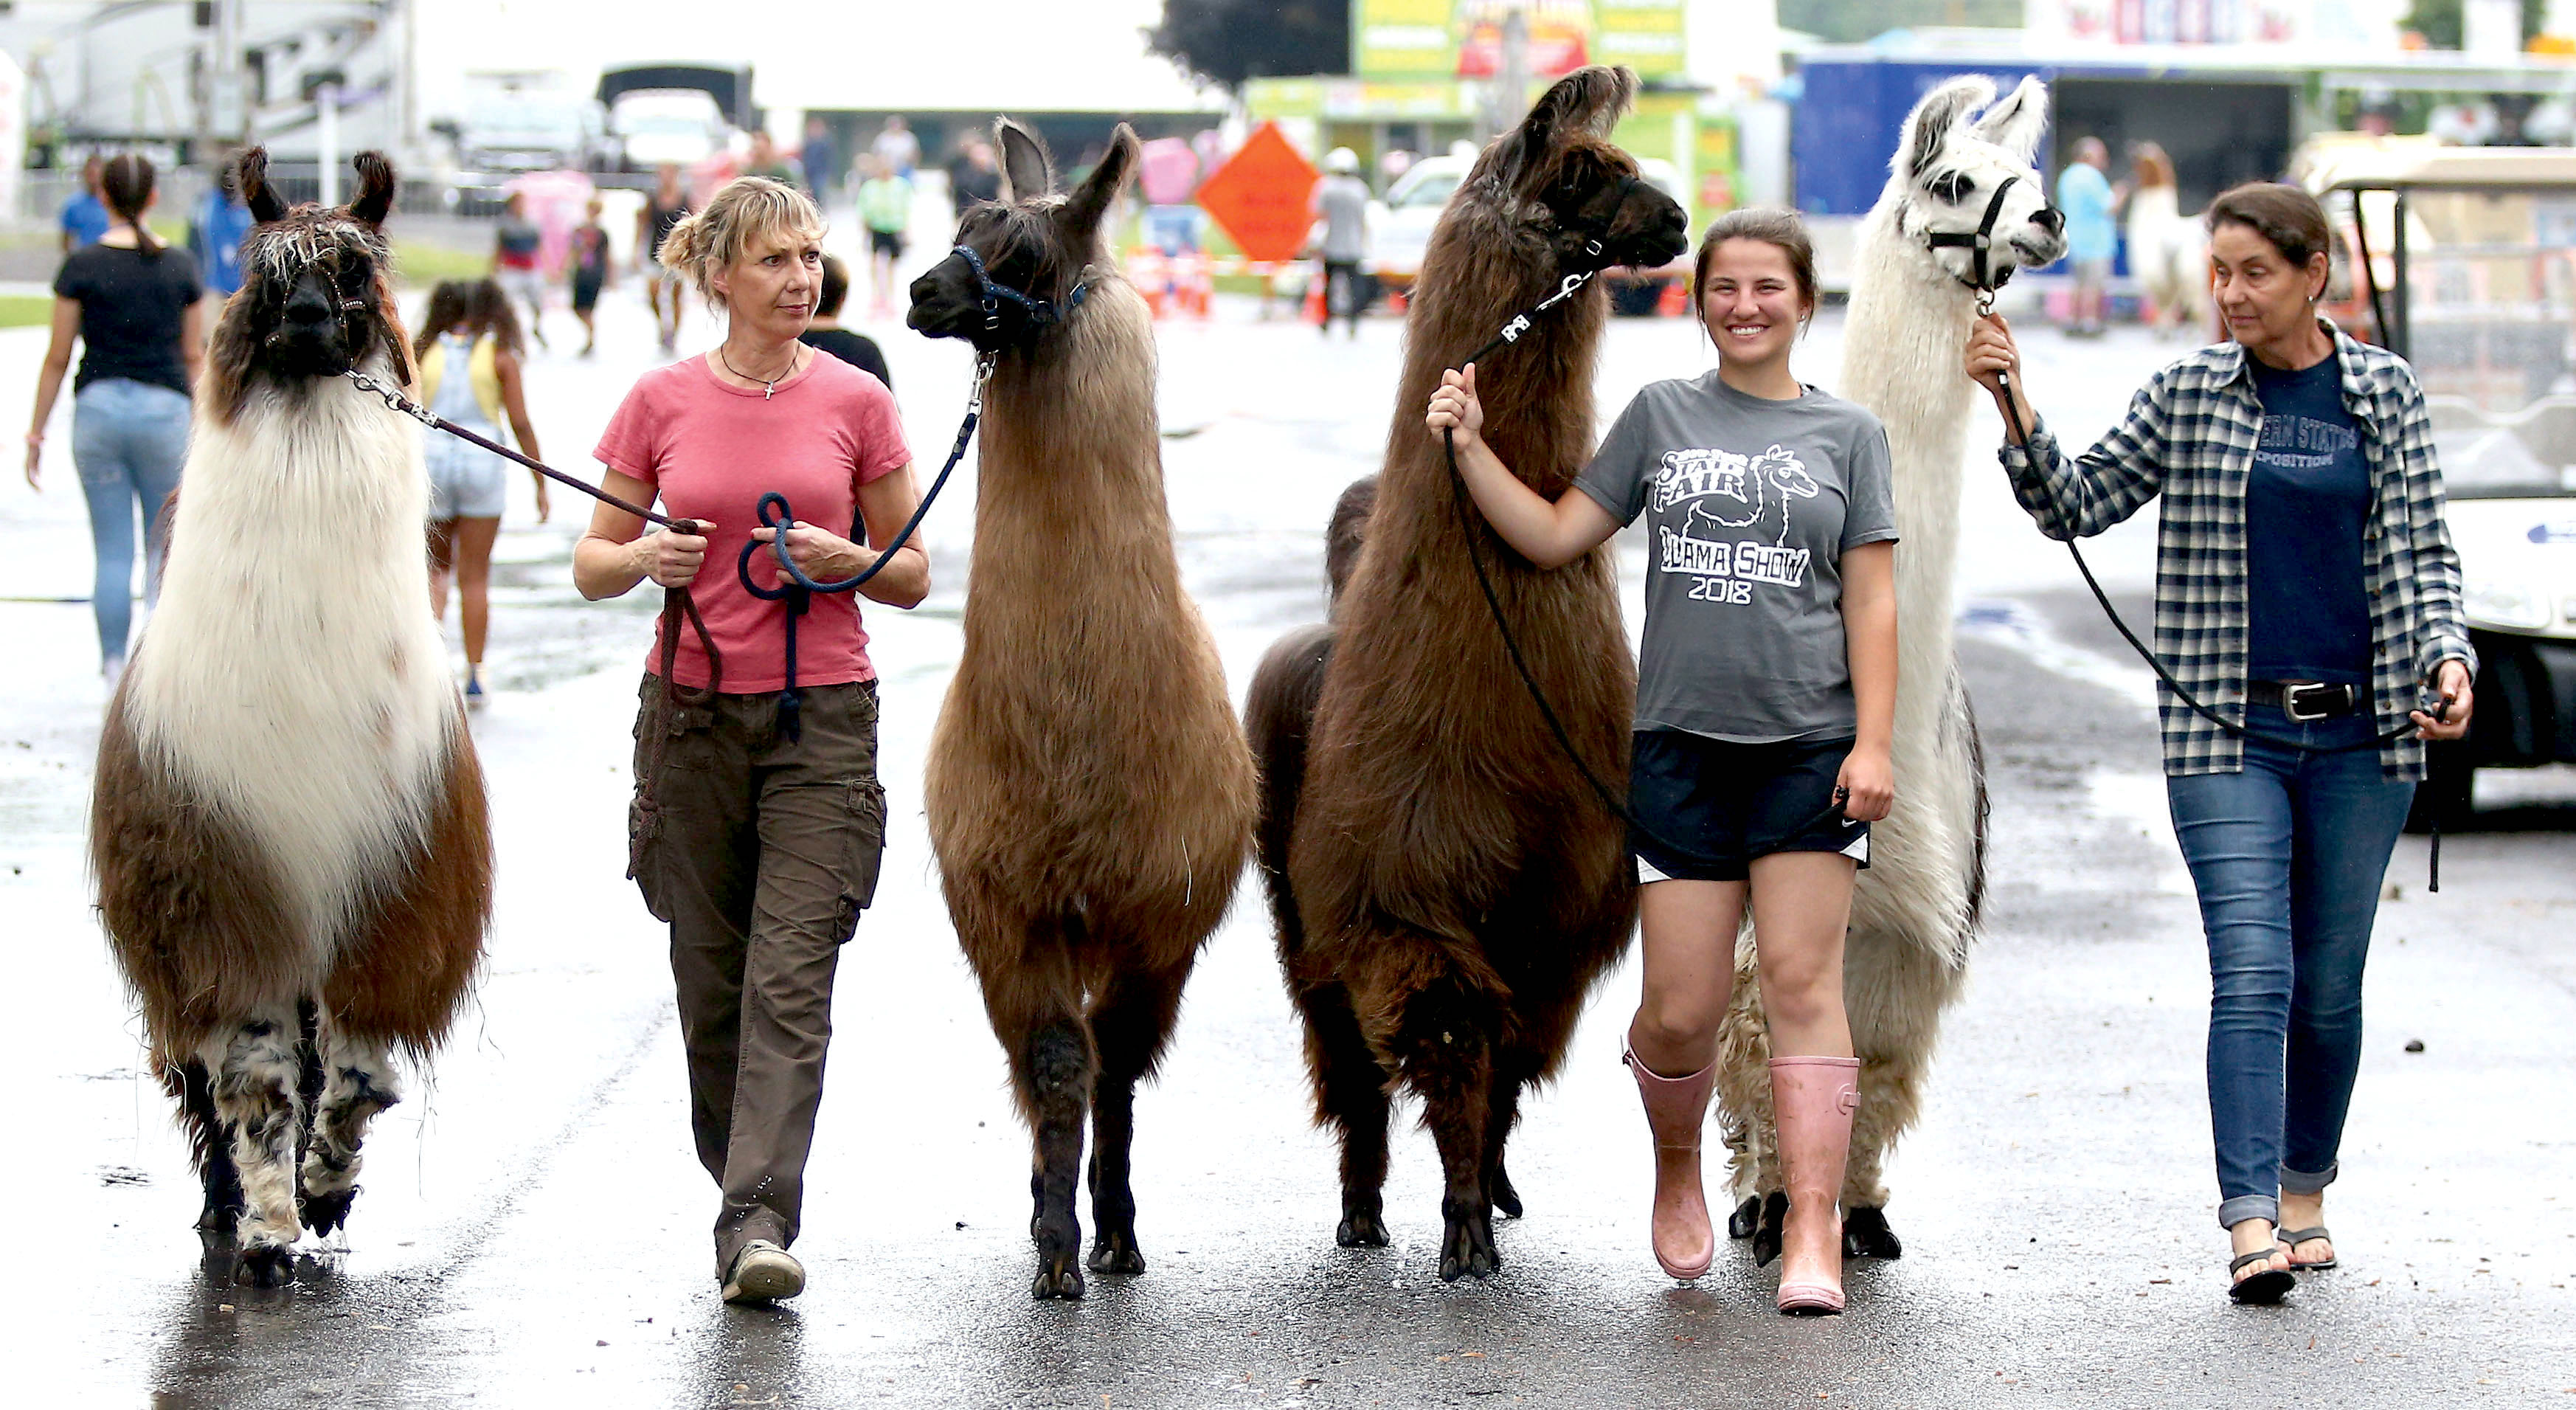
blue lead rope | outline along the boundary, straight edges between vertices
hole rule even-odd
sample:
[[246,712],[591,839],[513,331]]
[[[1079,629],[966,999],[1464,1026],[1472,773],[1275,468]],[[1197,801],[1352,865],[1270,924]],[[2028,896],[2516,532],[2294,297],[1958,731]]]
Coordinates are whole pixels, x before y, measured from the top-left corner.
[[[779,696],[778,728],[789,740],[801,740],[801,693],[797,685],[797,621],[809,612],[813,595],[855,591],[885,569],[918,529],[966,452],[979,422],[985,386],[993,369],[995,354],[979,354],[968,407],[946,462],[900,532],[869,566],[848,579],[820,582],[807,574],[788,552],[784,532],[796,524],[788,498],[776,491],[764,492],[755,509],[760,526],[777,531],[769,542],[785,584],[764,588],[753,579],[749,565],[762,544],[758,539],[747,540],[738,556],[737,571],[741,586],[756,599],[785,602],[787,614],[784,641],[785,683]],[[864,517],[854,511],[851,539],[864,543]]]

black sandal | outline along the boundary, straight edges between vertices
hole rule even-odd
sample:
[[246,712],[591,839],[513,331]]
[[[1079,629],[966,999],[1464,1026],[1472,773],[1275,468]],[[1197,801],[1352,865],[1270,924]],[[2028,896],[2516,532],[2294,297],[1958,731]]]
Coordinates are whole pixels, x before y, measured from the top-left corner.
[[[2230,1299],[2241,1305],[2277,1305],[2296,1285],[2296,1277],[2288,1269],[2269,1268],[2233,1281],[2229,1291]],[[2228,1270],[2231,1277],[2251,1265],[2270,1262],[2278,1248],[2268,1247],[2236,1257],[2230,1264]]]
[[2332,1245],[2332,1236],[2324,1225],[2302,1229],[2277,1231],[2276,1236],[2292,1269],[2300,1272],[2329,1270],[2338,1267],[2338,1259],[2332,1252],[2323,1260],[2301,1261],[2295,1255],[2295,1245],[2310,1241],[2325,1241]]

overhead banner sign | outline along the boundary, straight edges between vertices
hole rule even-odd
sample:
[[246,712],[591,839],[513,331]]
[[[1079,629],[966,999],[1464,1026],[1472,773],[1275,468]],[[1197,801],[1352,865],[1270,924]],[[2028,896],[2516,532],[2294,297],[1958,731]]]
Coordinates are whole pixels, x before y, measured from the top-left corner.
[[1482,79],[1501,72],[1507,19],[1515,8],[1526,14],[1528,72],[1534,80],[1549,80],[1589,63],[1624,64],[1650,80],[1684,73],[1684,0],[1351,0],[1353,74],[1370,80]]

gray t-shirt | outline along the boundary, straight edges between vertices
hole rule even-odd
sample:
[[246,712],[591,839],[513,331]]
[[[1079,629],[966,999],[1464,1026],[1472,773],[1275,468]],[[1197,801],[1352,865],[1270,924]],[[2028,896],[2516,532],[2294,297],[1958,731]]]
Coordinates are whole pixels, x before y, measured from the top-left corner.
[[1369,188],[1355,176],[1326,176],[1317,186],[1311,203],[1314,212],[1325,224],[1320,250],[1324,259],[1339,262],[1357,262],[1367,257],[1366,216]]
[[1670,380],[1645,386],[1623,412],[1575,484],[1624,524],[1648,514],[1653,529],[1635,728],[1680,730],[1722,741],[1748,743],[1849,737],[1857,731],[1841,605],[1840,553],[1858,545],[1895,540],[1888,443],[1881,423],[1866,409],[1811,388],[1793,400],[1767,400],[1727,387],[1713,369],[1696,380]]

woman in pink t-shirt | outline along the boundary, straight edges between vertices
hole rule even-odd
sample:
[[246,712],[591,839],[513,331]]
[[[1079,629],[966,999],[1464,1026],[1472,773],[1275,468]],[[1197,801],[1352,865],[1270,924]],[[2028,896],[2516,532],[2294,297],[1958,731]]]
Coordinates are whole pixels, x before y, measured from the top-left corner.
[[[803,1174],[821,1094],[836,957],[874,893],[887,809],[875,769],[876,679],[854,594],[814,595],[790,642],[788,605],[746,592],[733,567],[746,542],[770,543],[780,531],[756,527],[759,497],[774,490],[814,520],[785,528],[787,551],[809,578],[838,580],[863,570],[909,518],[920,498],[894,403],[883,383],[799,342],[820,291],[822,218],[806,195],[756,176],[734,181],[665,238],[660,261],[693,283],[729,324],[719,348],[639,378],[596,448],[611,493],[705,525],[704,535],[650,532],[640,517],[602,504],[574,552],[575,583],[590,600],[619,596],[645,580],[691,591],[719,654],[720,677],[691,631],[649,656],[636,732],[637,803],[630,816],[633,874],[651,912],[669,923],[699,1158],[723,1192],[715,1233],[717,1275],[727,1301],[766,1302],[802,1291],[804,1270],[786,1250],[799,1229]],[[917,606],[929,589],[927,556],[911,539],[859,593],[897,608]],[[767,551],[752,560],[755,579],[774,588],[777,566]],[[863,523],[865,546],[820,526]]]

